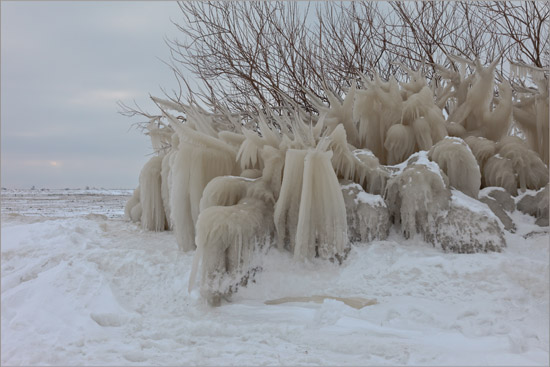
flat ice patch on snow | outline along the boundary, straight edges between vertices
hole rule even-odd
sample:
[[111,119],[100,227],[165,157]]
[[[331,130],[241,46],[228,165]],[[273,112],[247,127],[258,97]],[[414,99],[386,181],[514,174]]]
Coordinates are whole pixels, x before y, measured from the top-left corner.
[[[272,249],[261,261],[263,270],[247,288],[241,288],[231,301],[218,308],[209,308],[199,296],[197,288],[190,295],[186,290],[193,254],[179,252],[173,234],[148,232],[119,218],[105,219],[99,211],[74,209],[68,206],[66,211],[74,216],[32,216],[2,211],[1,254],[1,365],[183,365],[549,365],[549,227],[538,227],[517,212],[511,214],[518,228],[515,234],[506,233],[508,246],[502,253],[456,254],[443,252],[417,239],[405,240],[394,232],[386,241],[355,245],[341,267],[326,261],[294,262],[290,254]],[[358,310],[336,300],[327,299],[321,304],[309,302],[265,305],[267,299],[317,295],[377,299],[378,303]],[[93,204],[111,200],[107,195]],[[453,195],[459,203],[467,203],[458,195]]]

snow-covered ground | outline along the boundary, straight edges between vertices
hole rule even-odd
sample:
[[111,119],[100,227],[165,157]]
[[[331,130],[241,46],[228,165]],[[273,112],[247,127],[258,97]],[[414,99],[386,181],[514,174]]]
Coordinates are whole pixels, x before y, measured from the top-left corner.
[[[404,240],[394,232],[387,241],[354,245],[343,266],[321,261],[295,263],[290,255],[273,250],[263,258],[263,270],[252,284],[235,295],[232,302],[212,309],[199,298],[198,289],[188,294],[187,285],[193,255],[178,252],[174,234],[146,232],[122,218],[124,203],[132,191],[26,191],[2,190],[1,262],[1,365],[417,365],[549,365],[549,229],[534,225],[534,219],[516,212],[512,216],[518,228],[515,234],[507,233],[508,248],[504,252],[472,255],[445,253],[419,240]],[[288,303],[267,306],[263,301],[290,296],[317,295],[375,298],[379,303],[357,310],[335,300],[326,300],[322,303]]]

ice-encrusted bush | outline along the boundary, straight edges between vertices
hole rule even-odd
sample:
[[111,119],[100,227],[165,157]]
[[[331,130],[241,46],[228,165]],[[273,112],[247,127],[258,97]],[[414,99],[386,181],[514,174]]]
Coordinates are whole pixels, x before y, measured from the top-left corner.
[[[479,62],[449,57],[465,67],[456,70],[436,65],[440,77],[438,85],[430,84],[419,71],[406,70],[408,82],[361,75],[342,97],[327,89],[324,102],[311,91],[305,91],[315,111],[307,111],[290,101],[276,109],[261,105],[248,114],[236,115],[223,108],[210,113],[197,105],[185,105],[179,101],[153,98],[162,111],[162,117],[155,116],[146,127],[156,153],[141,171],[139,185],[125,207],[125,216],[151,230],[173,229],[180,250],[195,251],[190,287],[198,280],[203,296],[212,304],[219,304],[258,270],[254,260],[260,249],[272,247],[291,253],[297,262],[317,258],[341,262],[345,260],[352,243],[386,239],[391,229],[408,238],[418,238],[444,250],[460,253],[501,250],[506,246],[502,230],[515,230],[509,213],[515,209],[511,196],[529,189],[536,190],[548,185],[548,168],[539,154],[548,154],[536,135],[547,130],[548,121],[542,121],[537,114],[547,115],[548,95],[540,89],[531,94],[503,82],[495,87],[494,70],[497,60],[486,68]],[[518,202],[518,209],[535,216],[541,226],[548,222],[547,187],[535,195],[525,195]],[[516,115],[528,140],[506,136]]]

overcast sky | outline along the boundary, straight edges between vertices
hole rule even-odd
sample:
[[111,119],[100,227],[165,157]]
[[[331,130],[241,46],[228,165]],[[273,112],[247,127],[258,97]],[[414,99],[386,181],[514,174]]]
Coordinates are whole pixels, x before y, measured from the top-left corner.
[[120,116],[116,102],[120,100],[131,104],[134,99],[147,110],[156,111],[148,98],[149,94],[162,96],[160,86],[170,90],[178,86],[171,71],[160,59],[169,60],[169,50],[164,41],[164,37],[173,38],[179,35],[171,20],[182,19],[176,2],[9,2],[1,1],[1,186],[9,188],[67,188],[99,187],[110,188],[133,188],[137,186],[140,169],[149,158],[152,151],[149,139],[130,125],[142,119]]

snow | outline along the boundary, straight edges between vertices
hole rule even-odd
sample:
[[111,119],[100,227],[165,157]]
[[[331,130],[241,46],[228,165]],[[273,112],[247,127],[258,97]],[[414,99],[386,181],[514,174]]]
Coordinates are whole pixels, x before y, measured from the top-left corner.
[[[187,285],[194,252],[180,252],[172,232],[149,232],[122,218],[124,203],[131,195],[132,190],[94,192],[82,190],[36,191],[2,190],[1,272],[1,365],[14,365],[380,365],[549,365],[549,228],[536,226],[533,218],[516,211],[510,214],[517,227],[516,234],[506,233],[508,247],[501,253],[456,254],[443,252],[416,238],[405,240],[394,229],[387,240],[354,245],[342,266],[317,259],[295,262],[290,253],[273,249],[261,259],[263,269],[249,285],[234,295],[232,301],[217,308],[209,308],[196,289],[187,294]],[[377,304],[357,310],[336,300],[327,299],[322,304],[302,302],[266,305],[265,301],[286,297],[317,295],[340,297],[360,297],[377,300]],[[471,203],[472,199],[453,191],[453,200]]]
[[380,206],[385,207],[386,205],[383,199],[380,195],[375,195],[362,191],[357,194],[356,200],[355,198],[356,203],[363,203],[368,204],[374,207]]
[[410,155],[408,159],[401,163],[396,165],[390,166],[392,169],[392,176],[397,176],[401,174],[404,170],[406,168],[413,163],[417,165],[422,165],[426,167],[430,171],[436,174],[440,177],[442,181],[444,181],[439,167],[435,162],[431,161],[428,157],[428,151],[420,151]]
[[491,210],[488,205],[465,194],[460,191],[455,189],[451,189],[451,194],[452,192],[451,198],[453,206],[463,207],[468,209],[474,212],[480,213],[490,218],[496,218],[495,214]]

